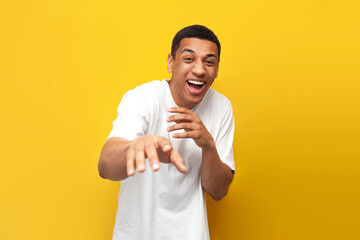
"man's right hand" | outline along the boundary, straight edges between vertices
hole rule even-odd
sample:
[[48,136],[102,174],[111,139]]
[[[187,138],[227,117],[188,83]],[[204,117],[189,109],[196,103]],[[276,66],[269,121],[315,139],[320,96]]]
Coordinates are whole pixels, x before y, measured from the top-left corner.
[[126,167],[128,176],[133,176],[135,173],[135,169],[139,172],[145,172],[145,159],[148,158],[150,164],[153,171],[157,171],[160,167],[160,162],[166,163],[170,163],[174,164],[177,169],[182,173],[186,173],[186,169],[184,161],[177,151],[173,149],[170,141],[166,138],[161,136],[153,135],[146,135],[138,138],[134,140],[129,142],[129,146],[127,152]]
[[100,176],[106,179],[115,180],[113,181],[123,180],[130,176],[134,175],[136,170],[139,172],[145,172],[145,159],[148,158],[153,171],[157,171],[160,167],[160,162],[174,164],[177,169],[182,173],[186,173],[186,169],[183,158],[179,154],[178,152],[173,149],[170,141],[165,137],[154,135],[145,135],[131,141],[118,137],[113,137],[108,139],[103,148],[99,160],[98,167]]

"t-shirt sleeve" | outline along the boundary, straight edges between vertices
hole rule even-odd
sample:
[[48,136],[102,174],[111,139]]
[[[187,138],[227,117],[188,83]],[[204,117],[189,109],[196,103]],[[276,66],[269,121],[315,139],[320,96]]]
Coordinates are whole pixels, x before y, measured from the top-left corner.
[[229,102],[229,105],[226,110],[224,116],[222,120],[220,129],[218,137],[216,141],[216,145],[218,153],[220,158],[231,170],[235,172],[235,166],[233,152],[234,127],[234,120],[232,108],[231,104]]
[[120,137],[126,139],[130,141],[138,137],[145,135],[147,131],[148,121],[148,112],[149,110],[146,106],[146,102],[144,98],[144,94],[139,89],[135,89],[127,92],[122,99],[117,109],[117,118],[113,122],[113,127],[108,139],[112,137]]

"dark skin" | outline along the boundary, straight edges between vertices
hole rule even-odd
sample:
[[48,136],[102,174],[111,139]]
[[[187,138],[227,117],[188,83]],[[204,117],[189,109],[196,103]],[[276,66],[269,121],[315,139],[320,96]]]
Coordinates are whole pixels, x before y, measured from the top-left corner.
[[[168,109],[169,112],[174,114],[164,121],[176,123],[168,128],[169,132],[183,129],[184,133],[177,133],[172,136],[175,138],[191,138],[195,141],[196,145],[202,149],[201,182],[203,188],[214,200],[219,200],[226,195],[230,184],[233,178],[233,174],[229,167],[221,161],[216,148],[214,140],[197,114],[190,110],[200,102],[211,85],[217,76],[218,68],[218,64],[217,47],[215,43],[209,41],[192,38],[186,38],[181,41],[179,49],[177,50],[175,60],[169,53],[168,60],[168,71],[173,73],[172,78],[169,83],[170,89],[175,102],[179,107]],[[105,144],[101,153],[98,166],[100,176],[112,180],[122,180],[134,175],[136,170],[141,173],[145,171],[145,160],[148,159],[153,171],[159,170],[160,166],[160,162],[174,164],[178,171],[185,174],[187,170],[184,164],[184,160],[172,146],[170,141],[164,137],[153,135],[145,135],[131,141],[121,138],[114,137],[109,139]],[[188,80],[201,82],[204,86],[198,91],[194,91],[189,87]]]
[[105,144],[102,150],[98,165],[100,176],[104,178],[116,181],[123,180],[135,174],[135,169],[139,172],[145,172],[145,158],[149,159],[153,171],[157,171],[160,166],[159,162],[174,164],[177,169],[182,173],[186,173],[186,168],[184,164],[184,161],[177,151],[174,150],[169,140],[162,136],[150,135],[144,135],[132,141],[117,137],[110,138]]
[[195,142],[202,150],[201,180],[202,188],[215,200],[219,200],[227,194],[228,188],[233,179],[233,173],[228,166],[221,161],[216,148],[214,140],[197,114],[188,109],[179,107],[169,109],[169,112],[178,114],[170,116],[167,121],[176,123],[168,128],[169,132],[180,129],[184,129],[186,132],[173,134],[173,138],[192,138]]

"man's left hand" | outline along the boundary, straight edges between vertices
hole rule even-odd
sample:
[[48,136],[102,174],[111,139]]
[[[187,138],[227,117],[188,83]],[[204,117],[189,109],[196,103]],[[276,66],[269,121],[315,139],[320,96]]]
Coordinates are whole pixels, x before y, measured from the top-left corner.
[[167,122],[173,122],[177,123],[167,128],[169,133],[170,132],[182,129],[186,132],[178,133],[174,133],[173,136],[175,138],[192,138],[199,147],[205,149],[210,148],[215,146],[213,138],[206,128],[205,126],[197,114],[188,109],[181,107],[174,107],[167,110],[171,113],[178,113],[171,116],[167,119]]

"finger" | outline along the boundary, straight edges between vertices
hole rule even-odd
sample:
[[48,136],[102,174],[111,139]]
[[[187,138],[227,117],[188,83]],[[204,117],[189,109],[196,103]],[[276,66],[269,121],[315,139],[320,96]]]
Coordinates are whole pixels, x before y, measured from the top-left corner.
[[132,148],[130,148],[127,153],[127,160],[126,164],[127,172],[128,176],[133,176],[135,173],[135,150]]
[[186,108],[180,107],[171,107],[173,108],[169,108],[168,111],[172,113],[184,113],[190,114],[194,113],[190,110]]
[[199,138],[201,134],[197,131],[188,131],[190,132],[174,133],[172,136],[175,138],[190,138],[197,139]]
[[194,120],[193,116],[192,116],[188,114],[176,114],[174,115],[173,115],[169,117],[168,117],[166,121],[169,122],[174,122],[172,121],[178,122],[185,121],[190,122]]
[[165,152],[165,153],[170,151],[171,149],[172,151],[172,146],[169,140],[165,138],[161,138],[160,140],[159,138],[158,144],[162,151]]
[[144,172],[145,170],[145,153],[143,148],[139,148],[137,149],[136,150],[136,161],[135,159],[136,164],[136,168],[138,172]]
[[145,147],[146,155],[149,160],[151,166],[153,171],[157,171],[159,168],[160,167],[159,160],[156,148],[154,143],[150,142],[151,143],[147,143]]
[[169,127],[168,127],[167,131],[168,129],[168,133],[169,132],[181,129],[188,130],[193,130],[193,125],[189,123],[178,123],[180,124],[175,124]]
[[183,159],[177,151],[173,150],[172,150],[170,155],[170,159],[169,159],[171,163],[173,163],[178,170],[182,173],[186,173],[187,171],[185,164]]

